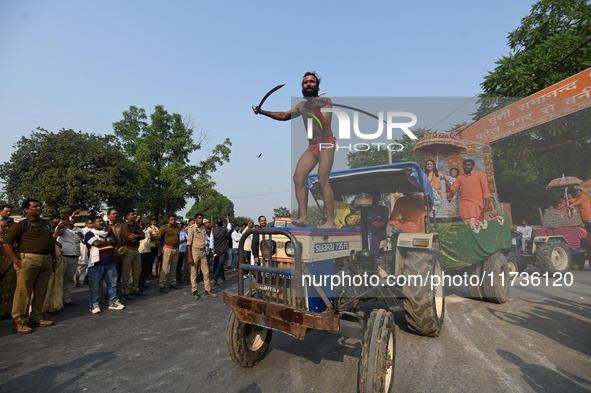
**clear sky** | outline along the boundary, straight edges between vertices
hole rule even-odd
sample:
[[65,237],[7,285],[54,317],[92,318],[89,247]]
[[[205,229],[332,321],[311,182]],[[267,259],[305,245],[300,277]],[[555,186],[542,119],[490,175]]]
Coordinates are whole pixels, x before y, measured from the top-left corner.
[[253,114],[251,109],[270,88],[282,83],[287,84],[264,103],[267,110],[288,110],[293,97],[301,94],[300,82],[304,71],[315,70],[322,76],[321,91],[330,96],[353,97],[472,97],[480,92],[480,84],[497,59],[509,52],[506,37],[530,11],[532,1],[517,0],[477,1],[326,1],[322,2],[238,1],[80,1],[68,0],[38,1],[2,0],[0,5],[0,152],[3,161],[8,160],[17,140],[39,127],[55,132],[63,128],[101,134],[113,132],[112,126],[131,105],[144,108],[150,113],[155,105],[163,105],[168,111],[190,116],[208,137],[203,150],[192,154],[194,163],[205,157],[207,149],[229,137],[233,143],[231,161],[214,174],[219,190],[234,202],[236,215],[272,217],[273,208],[291,205],[291,128],[289,122],[278,122]]

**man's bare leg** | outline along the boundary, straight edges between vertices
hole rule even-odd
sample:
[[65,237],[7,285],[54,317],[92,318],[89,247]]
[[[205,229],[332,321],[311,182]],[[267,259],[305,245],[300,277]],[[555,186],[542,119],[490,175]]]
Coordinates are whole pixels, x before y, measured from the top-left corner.
[[306,182],[308,174],[311,172],[318,162],[309,148],[308,147],[302,155],[299,160],[295,170],[293,179],[295,187],[296,199],[297,200],[300,213],[299,219],[293,221],[294,224],[301,225],[309,225],[307,210],[307,197],[308,191],[306,187]]
[[335,221],[334,210],[334,194],[329,182],[329,178],[334,160],[334,148],[327,148],[320,151],[318,159],[319,164],[318,169],[318,177],[323,196],[324,204],[326,209],[327,219],[326,223],[318,227],[320,228],[336,228],[334,221]]

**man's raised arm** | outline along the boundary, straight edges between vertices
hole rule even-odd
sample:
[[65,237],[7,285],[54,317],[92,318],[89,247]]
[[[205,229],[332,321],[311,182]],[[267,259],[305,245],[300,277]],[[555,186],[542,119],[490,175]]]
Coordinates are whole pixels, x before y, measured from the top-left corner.
[[253,112],[256,114],[261,114],[276,120],[283,121],[292,120],[290,119],[296,118],[302,114],[297,105],[297,106],[285,112],[272,112],[264,110],[258,107],[253,107]]

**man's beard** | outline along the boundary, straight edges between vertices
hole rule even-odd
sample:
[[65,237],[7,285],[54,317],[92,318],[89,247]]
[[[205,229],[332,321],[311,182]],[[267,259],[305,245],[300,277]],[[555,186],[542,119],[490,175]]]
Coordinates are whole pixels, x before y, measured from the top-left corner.
[[302,95],[305,97],[318,97],[319,88],[317,86],[315,89],[311,90],[306,90],[306,89],[302,87]]
[[467,169],[463,169],[464,174],[468,175],[469,174],[471,173],[472,169],[468,170]]

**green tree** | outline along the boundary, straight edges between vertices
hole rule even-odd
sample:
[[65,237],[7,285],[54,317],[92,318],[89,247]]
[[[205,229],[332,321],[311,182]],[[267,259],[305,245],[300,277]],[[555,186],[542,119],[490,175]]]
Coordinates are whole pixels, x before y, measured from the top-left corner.
[[[348,164],[349,168],[357,168],[375,166],[388,164],[388,151],[385,147],[371,146],[370,150],[366,151],[361,151],[351,152],[347,154]],[[402,151],[392,153],[392,163],[413,161],[421,163],[426,159],[422,155],[414,153],[413,148],[420,139],[434,132],[429,129],[423,128],[413,129],[413,132],[417,137],[416,141],[411,139],[406,135],[392,141],[402,145]]]
[[175,212],[185,207],[187,198],[191,197],[199,201],[216,185],[210,174],[229,159],[231,142],[227,138],[213,149],[208,157],[195,165],[189,164],[189,155],[202,147],[201,140],[196,143],[193,139],[194,128],[191,121],[186,121],[177,113],[169,114],[162,106],[156,105],[149,122],[144,109],[131,106],[128,111],[123,112],[123,119],[113,124],[114,132],[121,140],[126,153],[133,161],[139,172],[138,190],[142,196],[138,203],[141,212],[149,212],[157,217]]
[[246,216],[236,216],[235,218],[234,216],[233,222],[237,223],[241,225],[243,223],[247,223],[250,221],[255,221],[251,218]]
[[[532,5],[531,13],[523,18],[519,27],[510,33],[507,41],[511,52],[497,61],[497,67],[486,76],[481,84],[483,91],[476,119],[507,105],[516,100],[509,97],[528,96],[591,66],[591,5],[586,0],[541,0]],[[494,171],[500,200],[511,203],[514,220],[525,218],[531,222],[539,223],[538,209],[555,205],[561,190],[544,190],[549,181],[563,174],[587,179],[591,177],[591,171],[587,157],[591,156],[591,136],[589,132],[589,110],[585,110],[497,141],[492,144]]]
[[216,190],[212,189],[207,195],[193,205],[187,214],[187,217],[193,217],[200,212],[204,214],[204,218],[215,221],[220,218],[224,218],[226,214],[230,217],[234,217],[234,203]]
[[9,161],[0,166],[0,176],[5,184],[4,191],[9,201],[16,206],[19,201],[29,198],[36,198],[45,203],[44,213],[71,212],[79,208],[96,211],[105,206],[111,206],[121,209],[132,207],[137,195],[135,184],[137,177],[137,172],[134,167],[121,151],[121,147],[115,137],[111,135],[102,136],[63,129],[56,133],[39,128],[27,138],[23,136],[15,145],[15,149]]
[[531,13],[520,20],[522,24],[508,35],[509,54],[496,61],[497,67],[486,76],[481,84],[483,91],[480,97],[491,97],[494,99],[482,100],[477,116],[479,118],[509,103],[505,97],[521,97],[530,95],[590,67],[591,63],[591,22],[591,6],[587,0],[541,0],[532,5]]
[[273,209],[273,220],[278,217],[287,217],[287,218],[291,217],[291,214],[289,209],[285,207],[278,207],[280,208]]
[[[313,206],[308,206],[308,211],[309,227],[313,228],[322,225],[326,220],[326,216],[324,212],[324,209],[320,208],[316,205],[311,205]],[[296,208],[295,210],[292,210],[291,217],[297,217],[299,212]]]

